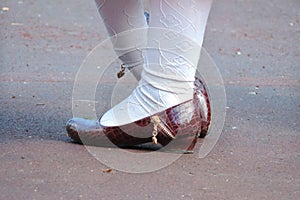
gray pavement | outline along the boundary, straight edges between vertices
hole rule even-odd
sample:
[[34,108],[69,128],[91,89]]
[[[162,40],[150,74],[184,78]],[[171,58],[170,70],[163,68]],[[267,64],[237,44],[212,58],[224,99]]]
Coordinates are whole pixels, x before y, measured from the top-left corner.
[[[77,71],[84,58],[106,36],[93,1],[13,1],[1,0],[0,22],[1,26],[0,97],[0,199],[273,199],[298,199],[300,195],[300,17],[300,0],[273,0],[267,1],[251,0],[219,0],[214,2],[208,22],[204,45],[219,68],[224,79],[227,95],[227,116],[221,137],[212,152],[204,159],[199,159],[197,154],[183,156],[169,166],[155,172],[140,174],[132,174],[115,170],[107,171],[109,167],[96,160],[83,146],[74,144],[66,137],[64,126],[68,118],[72,117],[72,88]],[[200,149],[202,141],[195,148]],[[3,8],[8,7],[8,12]]]

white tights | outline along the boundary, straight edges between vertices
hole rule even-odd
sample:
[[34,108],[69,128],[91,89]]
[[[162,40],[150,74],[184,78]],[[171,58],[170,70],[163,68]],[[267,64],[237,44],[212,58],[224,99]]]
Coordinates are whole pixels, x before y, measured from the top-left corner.
[[112,42],[116,53],[125,66],[131,69],[138,66],[143,66],[142,76],[137,87],[129,97],[119,104],[114,107],[102,116],[100,123],[105,126],[119,126],[133,122],[189,100],[193,98],[193,86],[194,78],[202,44],[207,20],[212,0],[151,0],[147,1],[147,5],[150,17],[148,26],[144,16],[145,1],[139,0],[95,0],[100,14],[103,20],[109,35],[112,36],[117,35]]

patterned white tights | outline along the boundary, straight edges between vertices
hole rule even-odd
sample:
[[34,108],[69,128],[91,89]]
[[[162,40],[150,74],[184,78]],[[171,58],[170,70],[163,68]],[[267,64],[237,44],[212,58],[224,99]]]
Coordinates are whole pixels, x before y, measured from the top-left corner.
[[104,114],[99,122],[104,126],[118,126],[127,124],[155,114],[171,107],[192,99],[193,97],[194,78],[202,44],[207,20],[212,0],[150,0],[146,3],[150,13],[149,24],[148,26],[144,16],[145,1],[139,0],[95,0],[100,14],[103,20],[109,35],[113,36],[112,41],[116,53],[124,64],[130,69],[140,66],[142,70],[141,78],[137,87],[130,96]]

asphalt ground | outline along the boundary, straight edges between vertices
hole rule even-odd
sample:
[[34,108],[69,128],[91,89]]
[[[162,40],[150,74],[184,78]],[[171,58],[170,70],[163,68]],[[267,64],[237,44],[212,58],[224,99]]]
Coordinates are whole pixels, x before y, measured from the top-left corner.
[[[89,52],[106,37],[104,30],[93,1],[23,1],[1,1],[0,22],[1,26],[0,95],[0,199],[273,199],[298,199],[300,195],[300,47],[300,0],[282,0],[261,1],[257,0],[220,0],[213,3],[207,27],[204,46],[219,68],[224,80],[227,97],[227,115],[221,137],[212,152],[205,159],[199,159],[198,154],[184,155],[165,168],[149,173],[136,174],[119,171],[102,164],[89,153],[84,146],[73,144],[66,135],[65,124],[72,115],[72,91],[76,74],[82,62]],[[196,148],[198,151],[203,141],[200,141]]]

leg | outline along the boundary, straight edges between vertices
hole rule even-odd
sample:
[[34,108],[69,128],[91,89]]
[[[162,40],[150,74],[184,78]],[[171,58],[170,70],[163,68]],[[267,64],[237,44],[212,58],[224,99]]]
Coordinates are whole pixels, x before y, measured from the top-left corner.
[[[156,28],[156,31],[149,31],[148,40],[148,46],[157,46],[153,51],[147,51],[147,65],[145,65],[145,72],[150,76],[146,76],[148,82],[160,82],[160,87],[168,91],[177,93],[177,95],[186,94],[187,97],[182,97],[182,102],[192,96],[193,83],[203,41],[204,33],[209,12],[211,4],[211,0],[198,0],[194,1],[178,0],[159,0],[155,1],[150,1],[150,28]],[[170,34],[172,38],[168,38],[164,37],[157,39],[157,33],[160,29],[162,30],[167,29],[171,31],[165,35]],[[155,77],[150,74],[156,71],[160,71],[165,72],[162,74],[157,74]],[[151,63],[159,63],[156,65]],[[163,44],[167,42],[166,46]],[[197,44],[197,46],[192,45]]]
[[[124,125],[144,118],[150,116],[187,101],[193,99],[194,78],[202,44],[204,32],[211,4],[211,0],[188,1],[180,0],[159,0],[155,1],[149,1],[150,13],[150,28],[148,32],[148,39],[147,46],[152,48],[147,50],[146,57],[147,62],[144,66],[141,79],[138,86],[129,97],[109,111],[101,118],[100,123],[105,126],[115,126]],[[172,37],[168,38],[169,31]]]
[[[98,11],[102,18],[106,27],[108,33],[111,37],[115,52],[123,63],[126,68],[133,69],[136,67],[141,68],[138,70],[141,70],[144,60],[141,47],[146,45],[147,39],[147,29],[142,29],[147,27],[146,21],[144,17],[144,12],[143,5],[141,0],[95,0],[97,7]],[[139,36],[134,35],[135,33],[129,31],[138,29]],[[133,70],[134,75],[139,79],[140,74]],[[123,32],[127,32],[127,34],[119,34]]]

